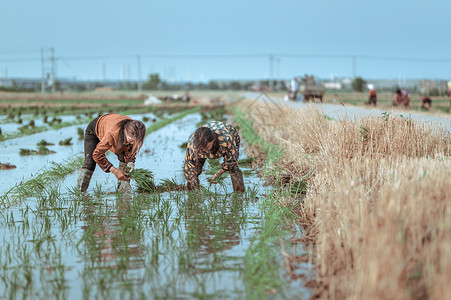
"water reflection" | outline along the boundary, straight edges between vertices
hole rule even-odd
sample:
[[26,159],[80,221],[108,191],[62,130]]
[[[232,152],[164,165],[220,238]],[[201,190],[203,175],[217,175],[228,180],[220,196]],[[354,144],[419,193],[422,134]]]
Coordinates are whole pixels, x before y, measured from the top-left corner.
[[[126,286],[132,287],[139,276],[131,270],[140,270],[145,268],[145,254],[143,242],[143,227],[139,218],[136,218],[136,212],[133,208],[133,203],[127,199],[118,197],[115,201],[109,200],[105,200],[100,204],[88,204],[83,208],[84,220],[82,239],[84,243],[83,254],[85,258],[84,273],[84,284],[85,288],[96,285],[99,290],[105,290],[111,288],[116,288],[115,284],[120,284],[122,288]],[[106,285],[105,278],[108,278]]]
[[242,243],[242,239],[240,231],[244,216],[243,201],[239,199],[230,199],[228,196],[221,199],[211,199],[210,205],[206,205],[201,202],[206,201],[200,197],[191,197],[187,199],[185,214],[185,223],[187,247],[194,255],[193,265],[190,267],[195,269],[194,273],[217,271],[221,269],[240,268],[242,259],[238,261],[233,259],[233,255],[240,256],[232,249]]

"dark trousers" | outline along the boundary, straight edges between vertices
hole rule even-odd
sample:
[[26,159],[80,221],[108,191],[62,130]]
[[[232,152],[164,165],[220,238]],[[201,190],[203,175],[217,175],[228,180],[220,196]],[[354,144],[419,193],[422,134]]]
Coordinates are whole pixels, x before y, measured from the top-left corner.
[[[95,170],[96,164],[93,158],[92,159],[93,152],[100,141],[96,134],[96,126],[99,116],[89,123],[85,131],[84,140],[84,163],[82,168],[87,169],[93,171]],[[124,157],[124,153],[117,154],[117,155],[120,162],[125,162]]]

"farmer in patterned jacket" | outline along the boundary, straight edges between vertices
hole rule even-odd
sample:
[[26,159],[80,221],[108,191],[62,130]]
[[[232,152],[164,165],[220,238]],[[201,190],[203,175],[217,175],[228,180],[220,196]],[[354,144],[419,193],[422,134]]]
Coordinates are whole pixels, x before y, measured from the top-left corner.
[[224,158],[221,168],[212,178],[212,182],[221,175],[226,172],[230,172],[233,188],[235,192],[245,190],[243,176],[238,164],[240,142],[240,138],[236,129],[226,122],[212,121],[196,130],[190,137],[187,145],[187,149],[184,164],[184,173],[187,180],[187,188],[190,190],[199,188],[199,180],[198,176],[202,173],[203,166],[207,158],[212,159]]

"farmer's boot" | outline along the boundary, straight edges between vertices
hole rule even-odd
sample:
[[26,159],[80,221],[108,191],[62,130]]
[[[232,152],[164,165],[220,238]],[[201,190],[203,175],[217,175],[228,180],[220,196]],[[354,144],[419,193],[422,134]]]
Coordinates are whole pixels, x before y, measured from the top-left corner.
[[198,177],[195,177],[191,178],[191,179],[187,181],[187,190],[195,190],[199,189],[200,183]]
[[[124,192],[131,193],[132,188],[131,187],[130,180],[124,180],[126,181],[120,180],[118,180],[118,191],[120,192]],[[134,167],[134,163],[132,162],[127,163],[123,162],[120,162],[119,165],[119,169],[127,173],[128,174]]]
[[236,170],[234,171],[236,172],[230,172],[231,179],[234,192],[243,192],[245,191],[243,175],[240,169]]
[[79,171],[77,182],[77,189],[83,192],[84,192],[88,189],[91,178],[92,177],[93,171],[87,169],[81,168]]

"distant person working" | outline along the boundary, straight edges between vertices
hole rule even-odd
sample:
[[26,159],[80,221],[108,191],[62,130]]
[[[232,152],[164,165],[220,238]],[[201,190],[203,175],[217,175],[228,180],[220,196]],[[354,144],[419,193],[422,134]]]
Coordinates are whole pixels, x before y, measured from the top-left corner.
[[393,96],[392,100],[392,104],[395,106],[397,106],[408,107],[410,103],[410,96],[406,90],[402,90],[398,88]]
[[299,88],[298,84],[298,80],[295,76],[291,81],[290,83],[289,98],[292,100],[296,101],[297,97],[298,89]]
[[423,96],[420,100],[421,108],[426,109],[430,109],[432,105],[432,101],[430,97],[426,96]]
[[377,102],[377,93],[375,89],[373,84],[369,84],[368,87],[369,90],[368,95],[368,104],[376,106]]

